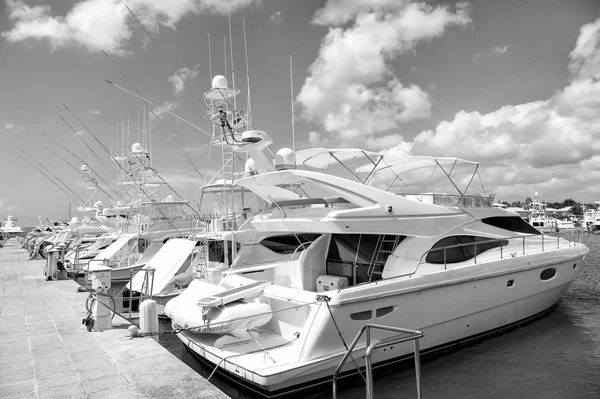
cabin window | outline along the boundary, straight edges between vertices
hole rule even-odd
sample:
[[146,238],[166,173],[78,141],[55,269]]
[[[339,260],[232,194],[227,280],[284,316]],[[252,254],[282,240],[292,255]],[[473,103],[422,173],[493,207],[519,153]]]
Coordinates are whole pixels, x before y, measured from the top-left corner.
[[384,266],[389,256],[406,236],[370,234],[333,234],[331,238],[329,250],[327,257],[327,274],[346,277],[351,285],[380,280]]
[[497,216],[495,217],[490,217],[482,219],[483,223],[496,227],[507,230],[520,233],[534,234],[538,235],[541,234],[540,232],[520,217],[518,216]]
[[372,311],[371,310],[367,310],[369,311],[366,311],[354,313],[350,315],[351,319],[356,320],[367,320],[371,319],[372,315]]
[[554,268],[549,268],[544,270],[543,270],[540,275],[540,279],[544,281],[552,279],[556,274],[556,269]]
[[[224,263],[224,243],[222,240],[216,241],[212,240],[208,242],[208,260],[211,262],[219,262]],[[233,259],[232,258],[232,242],[228,240],[228,258],[229,264],[232,264]],[[238,252],[242,246],[239,242],[236,242],[236,248]]]
[[292,234],[290,235],[285,235],[269,237],[260,241],[260,244],[274,252],[280,254],[293,254],[302,251],[310,245],[303,245],[314,241],[322,234]]
[[394,310],[394,306],[387,306],[389,307],[378,308],[376,311],[376,318],[381,317],[390,313]]
[[495,240],[487,237],[471,236],[453,236],[443,238],[435,244],[427,255],[425,259],[427,263],[440,264],[445,264],[457,263],[469,260],[482,253],[491,249],[508,245],[508,240]]

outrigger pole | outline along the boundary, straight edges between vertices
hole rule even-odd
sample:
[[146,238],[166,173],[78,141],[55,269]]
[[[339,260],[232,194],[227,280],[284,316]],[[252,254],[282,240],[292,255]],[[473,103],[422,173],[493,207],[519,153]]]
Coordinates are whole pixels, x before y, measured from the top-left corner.
[[[42,147],[43,149],[50,153],[50,154],[55,156],[62,160],[74,169],[80,173],[81,173],[81,170],[59,155],[55,153],[43,146]],[[114,200],[100,185],[96,184],[96,188],[98,188],[110,201],[114,201]],[[87,167],[91,170],[91,168]]]
[[21,151],[40,166],[53,177],[69,191],[72,193],[75,198],[83,202],[83,199],[78,195],[68,186],[59,178],[38,161],[22,149],[20,149]]
[[[41,135],[47,139],[51,141],[62,148],[76,158],[81,162],[89,167],[89,166],[86,161],[85,161],[67,148],[55,140],[50,137],[47,136],[40,132],[37,132]],[[91,168],[90,169],[95,175],[102,182],[119,196],[119,193],[109,184],[96,172]]]
[[91,148],[80,136],[74,128],[61,116],[60,115],[61,120],[65,123],[82,142],[88,149],[98,160],[104,167],[111,176],[112,177],[116,179],[116,176],[112,174],[112,173],[109,168],[105,165],[99,157]]
[[28,160],[24,157],[19,154],[17,154],[20,158],[27,162],[29,165],[33,167],[41,174],[52,183],[66,195],[70,200],[72,196],[68,193],[59,185],[41,170]]

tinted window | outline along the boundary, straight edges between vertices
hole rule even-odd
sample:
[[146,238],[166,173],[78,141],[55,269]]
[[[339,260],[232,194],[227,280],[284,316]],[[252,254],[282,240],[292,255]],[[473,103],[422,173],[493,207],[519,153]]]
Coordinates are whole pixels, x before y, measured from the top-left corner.
[[519,216],[498,216],[496,217],[491,217],[482,219],[482,222],[489,225],[507,230],[520,233],[537,234],[542,234]]
[[[214,262],[224,262],[224,241],[216,241],[210,240],[208,243],[208,255],[209,261]],[[232,242],[228,240],[228,259],[230,265],[232,261]],[[238,242],[236,242],[236,247],[238,252],[242,245]]]
[[[509,240],[496,240],[490,242],[491,238],[474,236],[453,236],[440,239],[432,248],[433,251],[429,252],[426,258],[426,262],[436,264],[453,263],[457,263],[469,260],[482,253],[491,249],[507,245]],[[438,250],[433,250],[437,248],[441,248]],[[444,247],[447,247],[444,252]]]
[[262,240],[260,244],[273,251],[279,254],[292,254],[297,251],[301,251],[308,247],[308,245],[300,245],[312,242],[318,238],[321,234],[299,234],[295,235],[286,235],[270,237]]

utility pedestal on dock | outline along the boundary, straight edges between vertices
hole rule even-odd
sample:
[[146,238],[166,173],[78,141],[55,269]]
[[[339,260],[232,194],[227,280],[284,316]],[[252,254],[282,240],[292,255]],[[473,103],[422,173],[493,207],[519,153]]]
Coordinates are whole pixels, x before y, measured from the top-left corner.
[[112,329],[112,320],[109,297],[106,295],[111,286],[111,267],[96,267],[92,272],[92,287],[96,292],[95,301],[93,301],[92,310],[92,316],[94,320],[94,331],[100,331]]
[[56,266],[56,261],[58,260],[59,252],[58,250],[54,249],[51,250],[47,252],[46,265],[46,280],[49,281],[53,280],[54,273]]

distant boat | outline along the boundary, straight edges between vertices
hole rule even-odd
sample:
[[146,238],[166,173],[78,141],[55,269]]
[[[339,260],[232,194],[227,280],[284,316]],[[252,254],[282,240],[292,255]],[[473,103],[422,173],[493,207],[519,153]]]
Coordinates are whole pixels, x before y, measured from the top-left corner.
[[26,235],[26,231],[21,228],[22,227],[17,226],[17,218],[11,215],[9,215],[5,221],[4,220],[0,229],[2,233],[7,239],[13,237],[20,236],[18,237],[23,237]]

